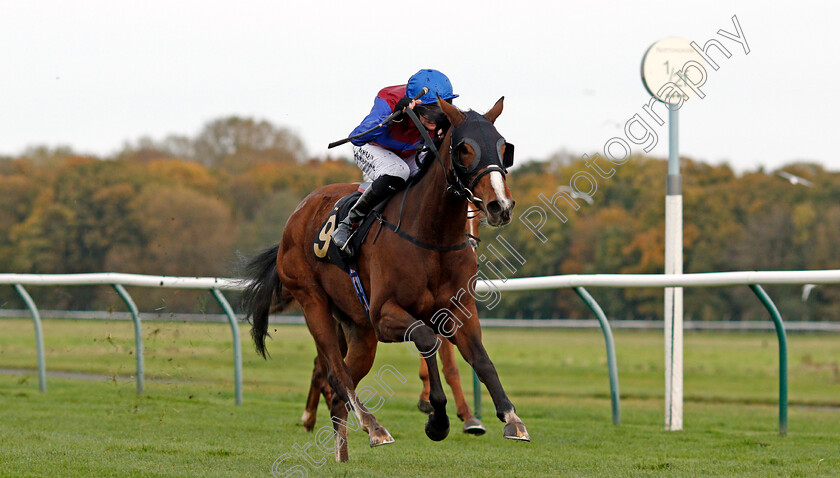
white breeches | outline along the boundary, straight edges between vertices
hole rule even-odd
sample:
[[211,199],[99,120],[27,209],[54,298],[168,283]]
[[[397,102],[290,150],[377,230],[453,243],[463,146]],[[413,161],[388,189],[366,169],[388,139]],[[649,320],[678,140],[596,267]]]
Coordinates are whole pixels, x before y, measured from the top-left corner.
[[382,176],[386,175],[399,177],[407,181],[409,177],[415,174],[419,168],[415,161],[415,156],[404,159],[389,150],[373,144],[366,144],[362,146],[354,146],[353,150],[354,154],[354,160],[363,173],[365,181],[373,181]]

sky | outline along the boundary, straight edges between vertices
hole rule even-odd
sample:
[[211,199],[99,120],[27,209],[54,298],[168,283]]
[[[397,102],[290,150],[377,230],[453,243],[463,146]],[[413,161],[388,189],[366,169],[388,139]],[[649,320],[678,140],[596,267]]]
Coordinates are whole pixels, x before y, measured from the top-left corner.
[[[350,145],[327,151],[327,143],[345,137],[367,113],[379,88],[403,83],[420,68],[436,68],[449,76],[459,97],[454,104],[484,112],[502,95],[506,105],[496,127],[516,148],[518,161],[544,159],[558,152],[574,154],[599,152],[650,99],[639,76],[642,57],[649,46],[661,38],[679,36],[703,45],[713,37],[731,52],[730,59],[712,52],[720,67],[708,72],[703,99],[693,98],[679,112],[681,155],[712,163],[728,162],[738,171],[777,167],[799,160],[818,162],[836,170],[832,161],[840,131],[840,94],[834,84],[840,70],[836,31],[840,2],[679,1],[521,1],[469,0],[421,4],[396,2],[159,1],[0,0],[0,155],[16,155],[32,145],[67,145],[79,152],[108,157],[144,135],[159,140],[170,134],[195,136],[207,121],[232,115],[264,119],[299,134],[311,156],[350,156]],[[657,127],[658,141],[648,154],[664,158],[668,155],[667,126]],[[718,34],[719,29],[735,34],[732,16],[736,16],[750,51]]]

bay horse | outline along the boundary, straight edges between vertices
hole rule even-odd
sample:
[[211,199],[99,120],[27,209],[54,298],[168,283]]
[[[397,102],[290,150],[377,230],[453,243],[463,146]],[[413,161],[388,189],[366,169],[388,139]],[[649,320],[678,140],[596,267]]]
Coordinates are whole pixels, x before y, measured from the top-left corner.
[[[475,435],[483,435],[486,431],[485,427],[475,415],[466,400],[461,383],[460,374],[455,359],[453,345],[444,336],[439,336],[440,341],[438,351],[441,358],[443,374],[452,392],[456,405],[456,415],[463,423],[463,432]],[[331,401],[332,392],[327,381],[326,363],[319,354],[315,359],[311,380],[304,411],[301,417],[301,423],[306,431],[313,431],[317,420],[317,410],[322,394],[327,404]],[[426,414],[431,414],[433,409],[429,400],[430,390],[429,372],[425,360],[421,358],[420,362],[419,377],[423,384],[417,406],[420,411]],[[480,210],[469,203],[467,221],[467,235],[469,244],[475,254],[478,245],[480,221],[481,223]],[[342,331],[339,337],[342,350],[346,353],[346,339]]]
[[[383,211],[383,218],[398,218],[399,228],[385,221],[389,230],[379,236],[376,243],[365,242],[358,253],[357,270],[371,301],[367,314],[344,270],[315,260],[311,243],[337,201],[357,188],[351,184],[328,185],[315,190],[302,201],[287,222],[279,246],[269,248],[250,260],[247,266],[249,285],[243,295],[243,306],[252,324],[251,334],[258,352],[265,357],[269,310],[278,302],[298,301],[318,351],[326,363],[327,379],[333,391],[330,407],[335,433],[336,461],[347,461],[347,416],[351,410],[368,433],[371,447],[394,442],[393,438],[356,395],[355,388],[373,365],[377,343],[411,341],[427,363],[430,383],[429,399],[433,409],[426,422],[425,433],[435,442],[446,438],[449,428],[445,396],[437,367],[436,352],[439,333],[449,337],[489,391],[499,419],[505,423],[503,437],[530,442],[526,427],[516,413],[483,346],[474,295],[477,264],[464,239],[468,198],[481,209],[491,227],[509,224],[514,203],[505,181],[505,148],[511,149],[492,124],[503,111],[502,97],[484,116],[473,111],[463,112],[443,101],[437,103],[452,125],[423,176],[405,192],[405,202],[390,201]],[[346,334],[346,355],[342,353],[336,319]]]

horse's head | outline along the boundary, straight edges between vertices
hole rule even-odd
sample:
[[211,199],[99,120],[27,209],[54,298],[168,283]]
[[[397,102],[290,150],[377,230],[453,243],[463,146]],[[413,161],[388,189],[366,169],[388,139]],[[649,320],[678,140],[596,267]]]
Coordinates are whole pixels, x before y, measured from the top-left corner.
[[490,226],[500,226],[510,223],[514,202],[505,180],[507,170],[513,163],[513,145],[508,143],[498,132],[493,123],[503,110],[503,96],[484,116],[472,110],[465,113],[444,101],[439,101],[442,110],[451,123],[449,156],[457,181],[465,194],[485,215]]

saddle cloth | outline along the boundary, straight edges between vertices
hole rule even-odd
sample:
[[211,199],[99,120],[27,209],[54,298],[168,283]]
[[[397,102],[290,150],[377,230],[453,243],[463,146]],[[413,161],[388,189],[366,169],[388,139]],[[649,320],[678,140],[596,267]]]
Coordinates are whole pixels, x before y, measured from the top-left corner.
[[[328,216],[319,229],[317,234],[313,241],[313,252],[316,260],[322,262],[328,262],[340,268],[349,274],[351,268],[355,268],[355,257],[345,257],[333,243],[331,235],[340,221],[346,217],[352,207],[365,189],[370,186],[369,182],[360,184],[358,190],[338,200]],[[357,253],[364,242],[373,223],[377,220],[378,212],[382,210],[387,203],[387,199],[374,208],[373,212],[364,219],[350,239],[349,246]]]

